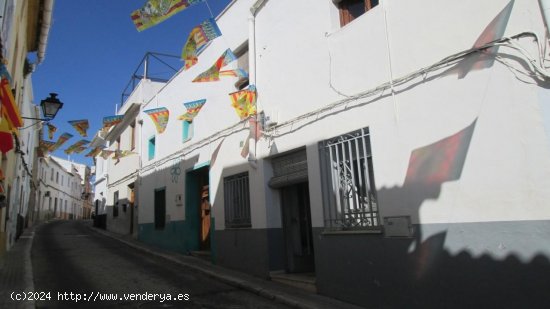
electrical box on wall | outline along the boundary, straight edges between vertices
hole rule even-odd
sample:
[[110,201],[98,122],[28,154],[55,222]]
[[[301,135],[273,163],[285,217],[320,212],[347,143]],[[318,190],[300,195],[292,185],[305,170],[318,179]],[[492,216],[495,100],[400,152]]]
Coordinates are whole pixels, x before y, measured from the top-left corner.
[[413,237],[413,228],[411,223],[410,216],[393,216],[391,217],[384,217],[384,231],[386,237]]
[[176,194],[175,196],[175,200],[176,206],[182,206],[183,204],[183,198],[182,194]]

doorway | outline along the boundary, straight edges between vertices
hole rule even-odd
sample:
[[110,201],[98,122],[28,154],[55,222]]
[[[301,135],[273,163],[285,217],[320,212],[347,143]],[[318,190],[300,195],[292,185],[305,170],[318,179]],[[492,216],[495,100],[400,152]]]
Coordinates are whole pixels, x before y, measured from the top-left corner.
[[280,188],[283,229],[286,253],[286,271],[289,273],[294,273],[315,272],[312,230],[310,207],[308,182],[300,183]]
[[196,232],[196,240],[199,244],[195,247],[201,251],[210,251],[211,247],[211,217],[210,213],[211,207],[210,203],[209,180],[209,166],[204,166],[197,169],[187,172],[186,179],[186,195],[185,199],[186,203],[186,216],[191,225],[191,230]]

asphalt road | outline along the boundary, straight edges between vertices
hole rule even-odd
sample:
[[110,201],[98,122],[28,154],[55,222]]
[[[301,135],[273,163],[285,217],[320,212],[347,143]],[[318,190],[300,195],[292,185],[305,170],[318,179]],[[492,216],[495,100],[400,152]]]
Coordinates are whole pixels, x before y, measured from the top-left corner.
[[[31,255],[33,270],[36,304],[37,308],[217,308],[231,309],[252,308],[289,308],[282,304],[273,302],[256,295],[228,285],[169,261],[145,253],[93,232],[77,221],[56,221],[41,226],[36,230]],[[100,300],[109,297],[116,300]]]

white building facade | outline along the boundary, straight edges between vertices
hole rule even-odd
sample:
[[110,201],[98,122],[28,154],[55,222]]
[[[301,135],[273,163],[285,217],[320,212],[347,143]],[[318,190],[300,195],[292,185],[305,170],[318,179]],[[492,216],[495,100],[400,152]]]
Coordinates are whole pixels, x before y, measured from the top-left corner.
[[[71,162],[57,157],[50,156],[39,159],[39,163],[38,170],[40,174],[38,188],[37,192],[38,216],[41,220],[60,219],[81,219],[85,217],[84,206],[85,200],[82,199],[83,185],[83,181],[77,170]],[[67,166],[71,169],[68,170],[63,166]]]
[[[548,283],[543,275],[550,270],[550,210],[547,206],[550,195],[550,141],[549,76],[546,69],[547,31],[538,1],[457,2],[426,0],[422,4],[399,1],[233,1],[217,19],[224,38],[213,41],[199,56],[199,63],[187,71],[180,71],[152,95],[136,97],[141,111],[165,106],[171,113],[165,132],[159,134],[146,113],[137,114],[137,156],[120,159],[119,167],[108,165],[107,206],[127,197],[130,182],[139,205],[137,237],[142,241],[181,252],[210,251],[213,262],[266,278],[275,272],[313,275],[318,293],[368,307],[490,306],[499,303],[520,307],[525,301],[536,307],[548,302]],[[191,83],[192,79],[208,68],[228,48],[249,61],[234,61],[227,69],[247,66],[249,82],[258,89],[258,121],[265,125],[260,140],[249,139],[248,156],[240,156],[249,136],[249,121],[239,121],[227,95],[243,86],[235,78],[224,78],[214,83]],[[174,120],[186,111],[182,103],[202,99],[208,100],[192,123]],[[119,145],[125,150],[123,132]]]

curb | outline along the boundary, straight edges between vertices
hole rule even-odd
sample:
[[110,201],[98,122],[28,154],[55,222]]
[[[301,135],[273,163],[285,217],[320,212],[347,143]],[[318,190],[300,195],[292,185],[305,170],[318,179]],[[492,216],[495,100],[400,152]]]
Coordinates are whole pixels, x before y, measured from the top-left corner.
[[192,269],[227,284],[253,293],[266,299],[273,300],[294,308],[307,309],[315,309],[316,307],[303,303],[296,299],[273,290],[255,286],[244,280],[228,275],[219,274],[212,270],[205,269],[202,267],[190,264],[172,256],[162,253],[154,251],[117,237],[101,230],[96,229],[91,226],[85,225],[91,230],[97,233],[121,242],[129,246],[147,253],[169,260],[178,264]]

